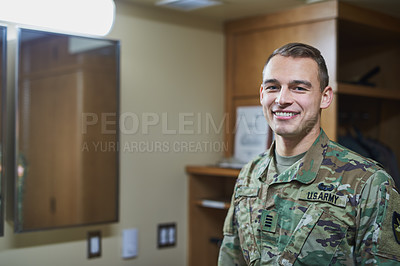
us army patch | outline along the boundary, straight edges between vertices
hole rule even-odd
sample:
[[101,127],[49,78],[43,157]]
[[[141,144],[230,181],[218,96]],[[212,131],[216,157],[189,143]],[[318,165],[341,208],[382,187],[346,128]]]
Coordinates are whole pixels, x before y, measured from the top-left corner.
[[262,231],[267,232],[275,233],[277,224],[278,217],[278,213],[274,211],[264,210],[262,211],[261,222],[261,229]]
[[[400,237],[399,233],[400,227],[399,229],[400,215],[399,211],[400,201],[400,196],[396,190],[389,188],[389,190],[382,195],[387,199],[387,207],[383,205],[386,210],[386,214],[380,231],[379,236],[377,248],[377,254],[386,257],[399,256],[400,252],[400,246],[399,237]],[[385,195],[388,193],[390,195]]]
[[299,199],[307,201],[314,201],[330,203],[330,204],[341,207],[346,207],[347,200],[347,196],[341,196],[336,194],[336,193],[321,191],[313,191],[303,190],[300,195]]
[[400,214],[395,211],[393,213],[392,220],[392,224],[394,236],[397,243],[400,244]]

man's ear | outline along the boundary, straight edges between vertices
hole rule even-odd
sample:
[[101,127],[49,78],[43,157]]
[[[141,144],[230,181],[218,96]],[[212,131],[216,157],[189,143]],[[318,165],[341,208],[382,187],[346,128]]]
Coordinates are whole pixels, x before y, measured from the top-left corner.
[[323,90],[322,94],[320,106],[321,109],[325,109],[328,108],[333,100],[333,91],[332,87],[328,86]]

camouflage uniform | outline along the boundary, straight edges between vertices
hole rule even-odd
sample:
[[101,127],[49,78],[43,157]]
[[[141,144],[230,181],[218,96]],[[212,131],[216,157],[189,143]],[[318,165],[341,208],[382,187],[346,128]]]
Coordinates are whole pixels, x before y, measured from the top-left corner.
[[224,224],[224,237],[219,256],[219,265],[385,265],[400,265],[400,197],[394,186],[392,178],[377,164],[329,140],[323,130],[305,156],[278,176],[273,163],[275,144],[264,154],[245,166],[238,177],[229,211]]

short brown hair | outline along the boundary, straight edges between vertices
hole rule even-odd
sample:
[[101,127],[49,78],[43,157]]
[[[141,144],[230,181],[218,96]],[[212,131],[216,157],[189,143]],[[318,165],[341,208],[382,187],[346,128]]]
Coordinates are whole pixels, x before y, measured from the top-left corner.
[[320,87],[322,92],[328,85],[329,81],[329,77],[328,72],[325,61],[320,51],[316,48],[312,46],[302,43],[289,43],[277,49],[270,55],[265,64],[264,69],[274,55],[279,55],[287,57],[300,58],[311,58],[317,63],[318,67],[318,78],[320,82]]

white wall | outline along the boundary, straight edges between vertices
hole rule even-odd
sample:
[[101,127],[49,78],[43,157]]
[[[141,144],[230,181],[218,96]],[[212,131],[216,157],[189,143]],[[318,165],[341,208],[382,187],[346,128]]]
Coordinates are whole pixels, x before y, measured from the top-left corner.
[[[137,132],[126,132],[121,134],[120,191],[120,222],[112,225],[91,226],[20,234],[14,234],[12,221],[7,221],[5,228],[5,236],[0,239],[0,265],[42,265],[179,265],[186,265],[187,257],[187,177],[184,169],[187,164],[207,164],[214,163],[222,156],[221,145],[223,138],[223,129],[217,129],[223,120],[224,54],[224,40],[221,26],[207,21],[195,20],[188,15],[183,15],[170,11],[159,11],[133,5],[126,2],[117,2],[117,16],[114,28],[108,37],[121,40],[121,113],[127,117],[123,125],[125,130],[133,129],[132,117],[138,117],[139,125]],[[121,231],[127,228],[139,228],[139,257],[129,260],[121,260]],[[157,223],[177,222],[177,247],[158,250],[156,243],[156,233]],[[101,258],[86,260],[86,232],[100,228],[103,235]],[[151,118],[160,119],[156,125],[147,127],[145,122]],[[163,145],[162,150],[157,152],[153,147],[158,143]],[[11,209],[11,202],[7,202],[6,207]],[[188,144],[192,145],[189,151]]]

